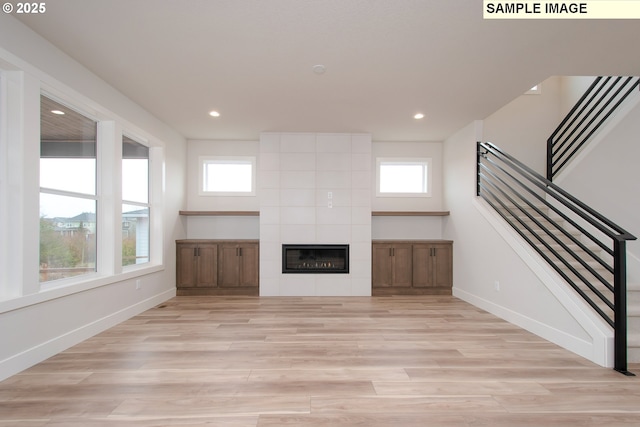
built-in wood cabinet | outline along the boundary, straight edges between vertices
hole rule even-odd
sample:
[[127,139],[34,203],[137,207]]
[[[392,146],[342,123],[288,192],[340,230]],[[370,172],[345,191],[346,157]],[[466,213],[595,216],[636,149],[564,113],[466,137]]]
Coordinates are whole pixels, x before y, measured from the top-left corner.
[[447,294],[451,294],[452,282],[452,241],[373,241],[372,246],[372,295]]
[[218,267],[218,286],[225,288],[258,287],[259,260],[257,243],[243,242],[225,242],[218,245],[219,260]]
[[374,243],[372,258],[373,259],[372,280],[374,286],[386,288],[393,287],[411,287],[412,283],[412,248],[410,244],[386,242],[384,243]]
[[177,295],[259,295],[259,245],[257,240],[209,240],[189,239],[176,241],[177,259],[176,279]]
[[208,242],[186,241],[178,243],[177,248],[177,281],[176,283],[178,288],[209,288],[217,286],[217,245]]

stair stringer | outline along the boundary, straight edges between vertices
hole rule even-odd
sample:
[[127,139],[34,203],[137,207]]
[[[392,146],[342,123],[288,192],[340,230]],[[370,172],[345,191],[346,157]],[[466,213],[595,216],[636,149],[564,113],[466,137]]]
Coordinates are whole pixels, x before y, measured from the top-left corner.
[[477,297],[465,294],[464,298],[473,300],[474,304],[541,337],[581,356],[603,367],[614,368],[614,334],[612,329],[571,287],[505,220],[490,205],[480,198],[474,198],[474,206],[502,238],[522,260],[575,321],[581,326],[590,340],[582,340],[544,324],[537,320],[527,317],[486,300],[479,301]]

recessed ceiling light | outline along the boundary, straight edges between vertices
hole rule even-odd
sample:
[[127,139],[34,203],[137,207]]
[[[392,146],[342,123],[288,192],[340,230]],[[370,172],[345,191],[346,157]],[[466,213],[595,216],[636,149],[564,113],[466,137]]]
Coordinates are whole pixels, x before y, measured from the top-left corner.
[[326,70],[326,67],[323,65],[318,64],[320,65],[314,65],[312,68],[314,73],[319,74],[324,74]]
[[418,113],[414,115],[414,119],[418,119],[417,120],[424,118],[424,114],[422,113]]
[[64,115],[65,113],[63,111],[59,110],[51,110],[51,113],[58,115]]
[[215,117],[219,117],[220,115],[220,113],[216,111],[210,111],[209,114],[210,116]]

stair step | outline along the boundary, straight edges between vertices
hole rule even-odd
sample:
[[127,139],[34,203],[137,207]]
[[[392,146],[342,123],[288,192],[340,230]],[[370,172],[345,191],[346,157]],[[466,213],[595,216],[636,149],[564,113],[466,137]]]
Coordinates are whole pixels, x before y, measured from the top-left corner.
[[[628,317],[636,317],[640,319],[640,304],[633,304],[628,301],[627,306],[627,313]],[[638,326],[640,327],[640,323]],[[639,328],[638,332],[640,332]]]
[[640,292],[640,283],[636,282],[629,282],[628,281],[627,286],[628,291]]
[[640,331],[634,330],[629,329],[627,339],[627,361],[630,363],[640,363]]
[[640,347],[640,332],[636,333],[637,332],[630,332],[628,333],[627,342],[629,347]]
[[627,319],[627,323],[628,337],[635,334],[640,334],[640,317],[635,316],[631,316],[629,315]]

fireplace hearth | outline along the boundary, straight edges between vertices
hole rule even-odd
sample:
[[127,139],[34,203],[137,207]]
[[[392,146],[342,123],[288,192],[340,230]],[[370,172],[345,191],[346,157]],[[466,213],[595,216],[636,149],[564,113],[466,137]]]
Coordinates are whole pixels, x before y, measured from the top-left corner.
[[345,274],[349,273],[349,245],[339,244],[282,244],[282,273],[330,274],[340,273]]

